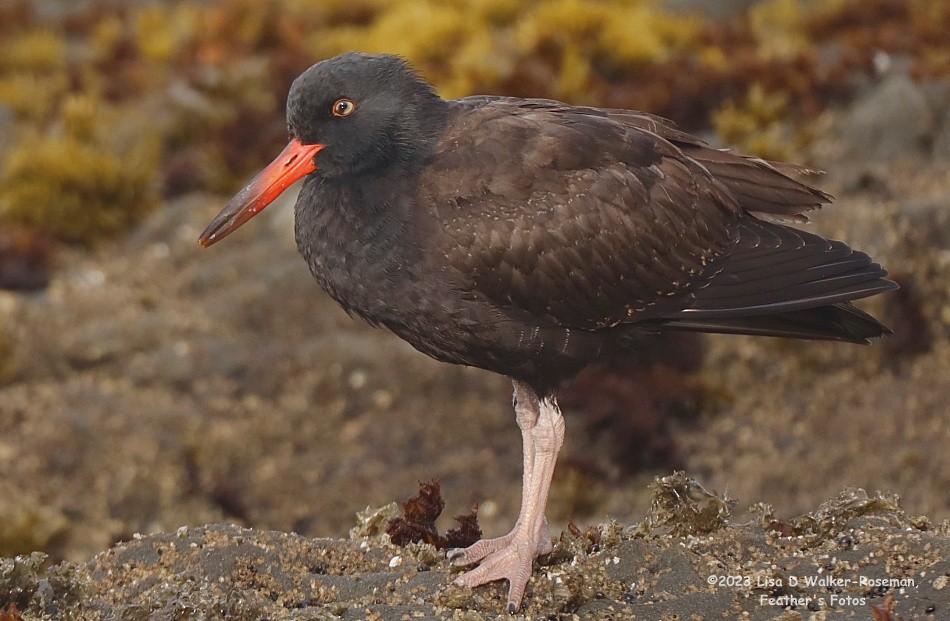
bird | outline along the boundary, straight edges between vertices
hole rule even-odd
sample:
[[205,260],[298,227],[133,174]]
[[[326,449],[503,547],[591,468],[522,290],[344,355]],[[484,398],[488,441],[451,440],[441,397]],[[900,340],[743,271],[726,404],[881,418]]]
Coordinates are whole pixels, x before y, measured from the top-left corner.
[[497,580],[508,580],[507,612],[519,611],[536,558],[553,550],[545,510],[557,455],[564,439],[564,421],[557,402],[557,389],[593,363],[607,363],[669,331],[713,332],[859,343],[890,333],[889,328],[850,302],[896,288],[884,269],[864,253],[798,228],[810,213],[833,198],[795,178],[805,167],[777,163],[710,146],[660,117],[641,112],[572,105],[553,100],[481,95],[445,101],[401,56],[350,52],[315,63],[292,82],[285,110],[290,141],[284,150],[223,208],[202,233],[198,243],[207,248],[243,225],[297,180],[304,179],[295,206],[295,241],[318,284],[349,313],[390,331],[435,360],[484,369],[512,379],[513,405],[523,444],[523,485],[519,517],[510,533],[446,553],[455,566],[476,566],[457,576],[454,583],[473,588]]

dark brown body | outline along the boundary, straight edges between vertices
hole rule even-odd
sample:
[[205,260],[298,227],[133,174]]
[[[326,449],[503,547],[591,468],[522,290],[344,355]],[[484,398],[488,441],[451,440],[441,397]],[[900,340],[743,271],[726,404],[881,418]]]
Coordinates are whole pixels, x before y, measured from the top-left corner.
[[437,136],[411,165],[395,164],[360,175],[309,175],[296,206],[297,243],[318,281],[345,309],[391,330],[428,355],[443,361],[480,367],[521,380],[545,394],[584,367],[665,329],[746,333],[861,342],[887,329],[846,302],[894,287],[881,268],[860,252],[763,218],[804,222],[804,213],[828,201],[829,197],[792,179],[768,163],[709,148],[648,114],[572,107],[552,101],[477,97],[443,103],[431,120]]

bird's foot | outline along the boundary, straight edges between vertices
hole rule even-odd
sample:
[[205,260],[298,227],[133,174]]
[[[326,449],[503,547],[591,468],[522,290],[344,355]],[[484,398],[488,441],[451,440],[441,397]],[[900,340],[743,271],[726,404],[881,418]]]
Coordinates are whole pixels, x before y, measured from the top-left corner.
[[466,565],[481,561],[479,566],[457,577],[454,583],[461,586],[475,587],[500,579],[507,579],[509,583],[507,609],[510,614],[518,611],[532,570],[534,559],[541,555],[550,553],[553,547],[549,534],[548,525],[546,519],[533,528],[524,528],[519,524],[508,534],[500,538],[480,540],[467,548],[450,550],[446,556],[456,566]]

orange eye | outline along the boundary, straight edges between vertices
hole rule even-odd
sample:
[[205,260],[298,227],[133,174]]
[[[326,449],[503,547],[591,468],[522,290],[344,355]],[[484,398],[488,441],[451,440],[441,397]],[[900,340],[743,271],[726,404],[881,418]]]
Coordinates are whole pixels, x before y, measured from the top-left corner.
[[332,115],[339,117],[343,117],[348,116],[354,112],[356,108],[356,104],[350,99],[342,98],[333,103],[332,110]]

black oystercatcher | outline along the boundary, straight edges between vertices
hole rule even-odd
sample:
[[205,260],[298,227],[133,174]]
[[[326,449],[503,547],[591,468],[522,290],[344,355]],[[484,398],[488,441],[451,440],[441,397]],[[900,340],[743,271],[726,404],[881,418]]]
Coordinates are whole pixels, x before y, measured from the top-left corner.
[[805,222],[804,214],[831,199],[783,173],[800,169],[711,148],[658,117],[631,111],[573,106],[549,100],[480,96],[445,102],[398,57],[348,54],[317,63],[293,82],[286,110],[291,141],[284,151],[224,208],[199,238],[204,247],[217,242],[261,210],[296,179],[306,178],[295,207],[297,244],[319,284],[348,311],[386,328],[437,360],[487,369],[513,379],[516,420],[523,434],[524,483],[520,515],[510,534],[448,553],[457,565],[481,563],[455,581],[469,587],[504,578],[509,580],[508,610],[518,610],[536,556],[552,550],[544,510],[564,427],[555,396],[557,387],[592,362],[604,360],[667,329],[862,342],[889,330],[849,301],[896,288],[879,264],[845,245],[782,224]]

